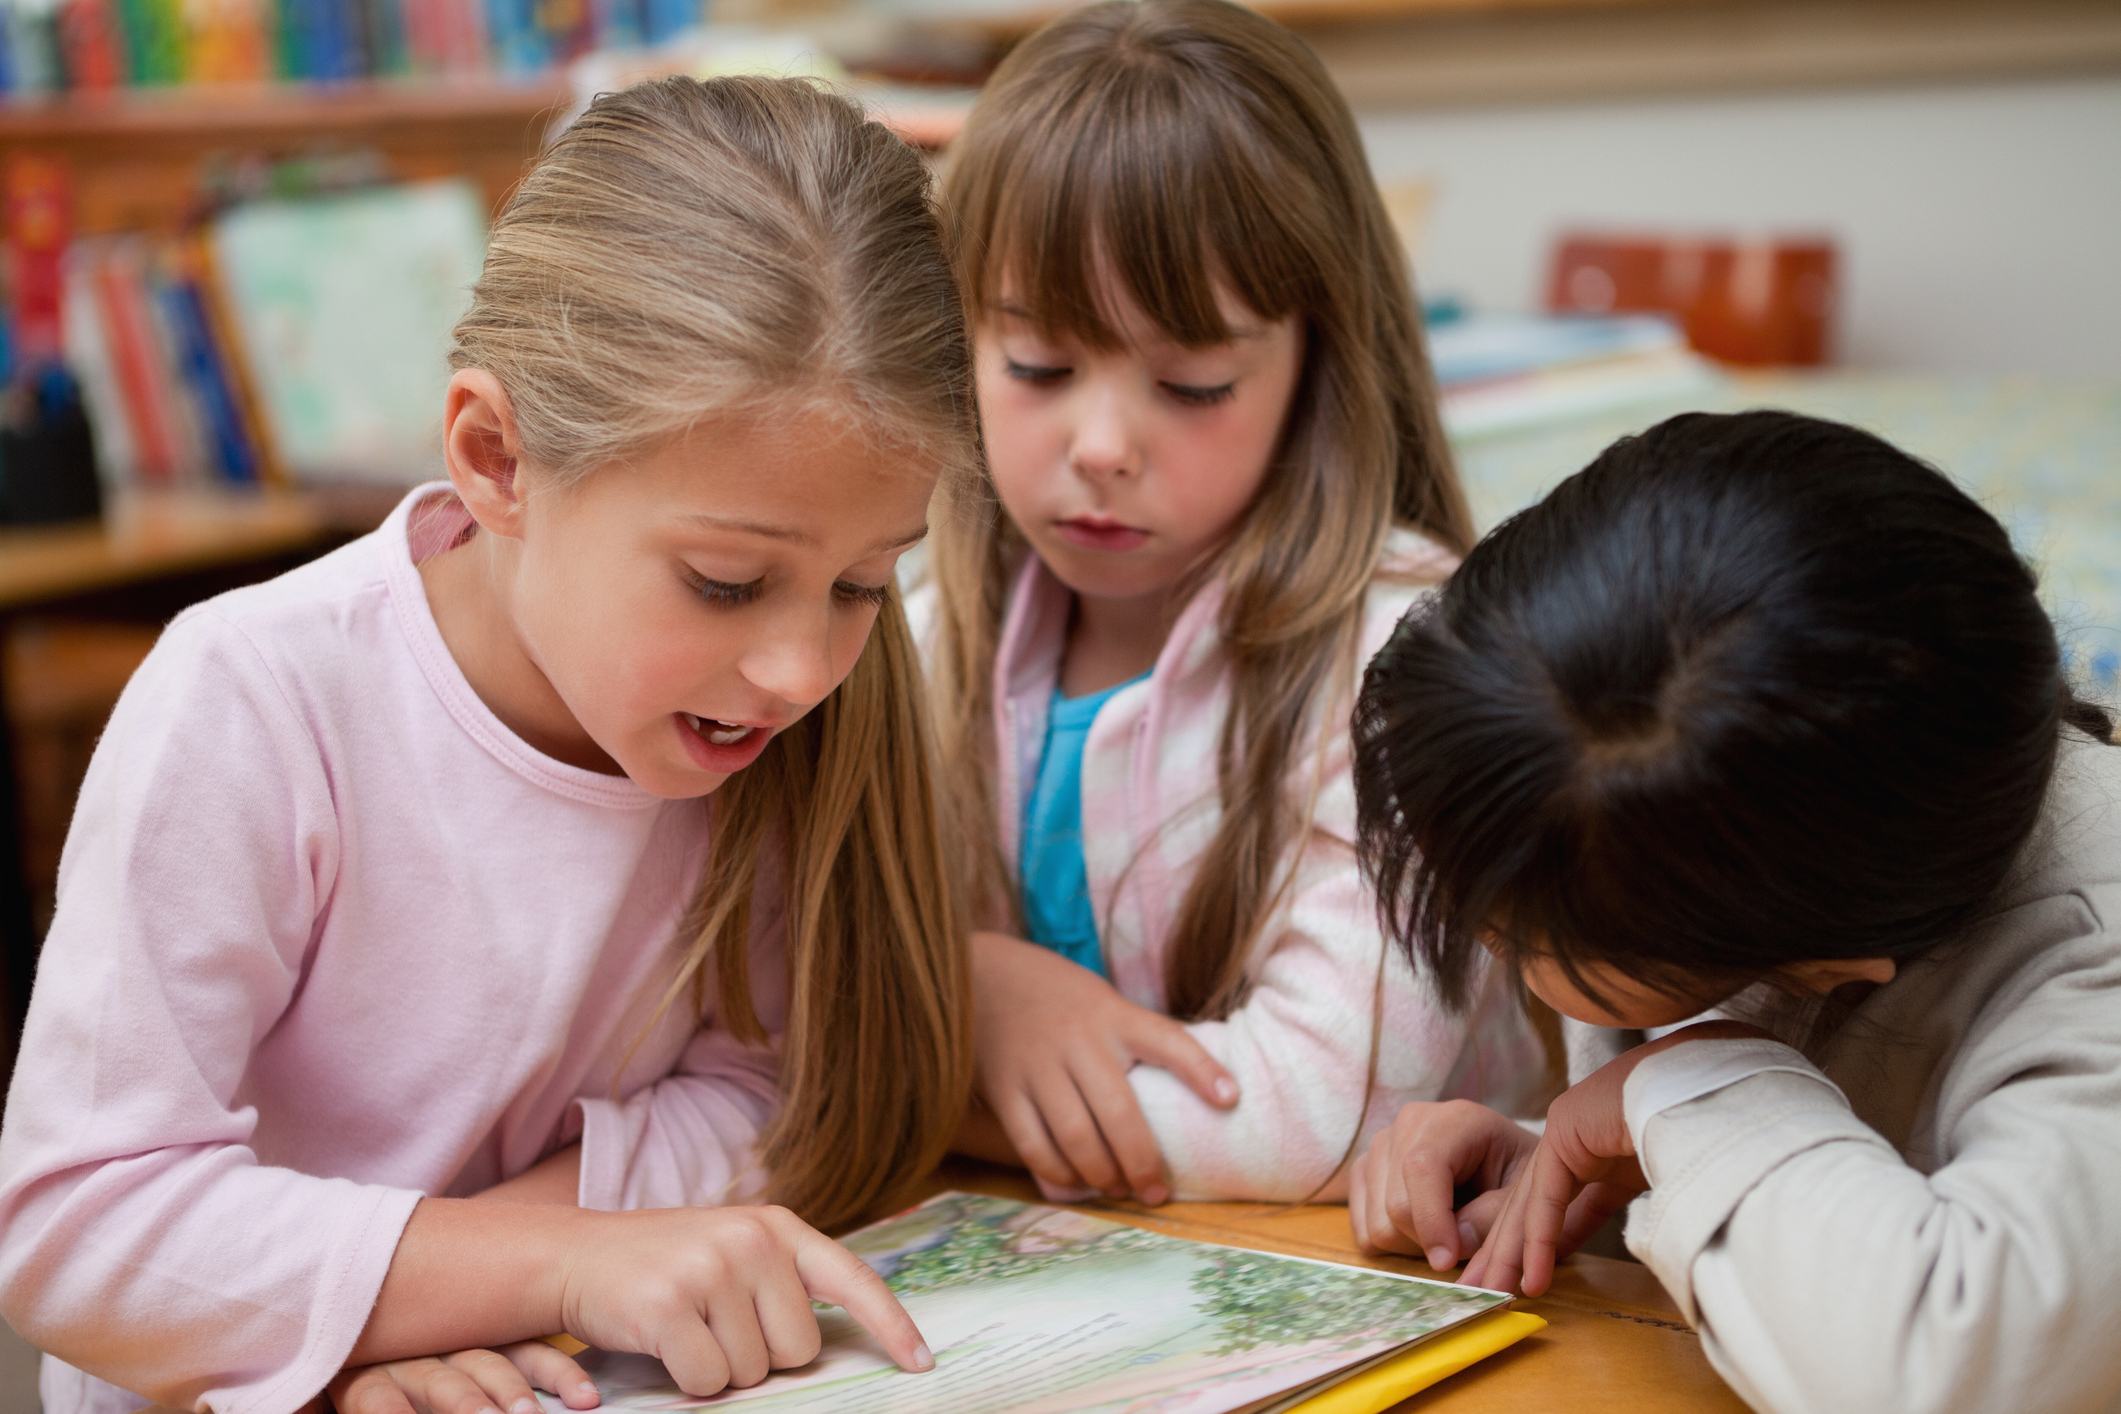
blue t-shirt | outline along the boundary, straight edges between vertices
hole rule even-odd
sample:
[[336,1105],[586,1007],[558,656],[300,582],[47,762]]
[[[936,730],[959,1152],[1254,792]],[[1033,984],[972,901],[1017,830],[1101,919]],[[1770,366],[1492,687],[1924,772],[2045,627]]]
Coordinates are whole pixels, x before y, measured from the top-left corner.
[[1089,893],[1082,844],[1081,772],[1087,734],[1100,708],[1113,694],[1148,676],[1077,698],[1067,698],[1056,688],[1050,703],[1046,735],[1034,786],[1026,801],[1020,864],[1025,925],[1030,938],[1104,977],[1107,973]]

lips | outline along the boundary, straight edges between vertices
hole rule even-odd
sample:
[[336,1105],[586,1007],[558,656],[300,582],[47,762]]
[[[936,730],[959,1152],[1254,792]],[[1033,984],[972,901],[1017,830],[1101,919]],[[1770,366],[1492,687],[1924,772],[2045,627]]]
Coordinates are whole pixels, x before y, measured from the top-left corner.
[[1150,537],[1150,532],[1109,518],[1096,516],[1077,516],[1054,523],[1056,532],[1070,543],[1085,549],[1116,551],[1130,550],[1146,542]]
[[724,721],[684,712],[673,713],[674,726],[687,757],[701,770],[724,775],[740,770],[754,762],[775,733],[770,725]]
[[694,732],[715,746],[732,746],[741,742],[752,732],[760,729],[749,725],[728,723],[709,718],[703,718],[687,713],[679,713],[681,717]]

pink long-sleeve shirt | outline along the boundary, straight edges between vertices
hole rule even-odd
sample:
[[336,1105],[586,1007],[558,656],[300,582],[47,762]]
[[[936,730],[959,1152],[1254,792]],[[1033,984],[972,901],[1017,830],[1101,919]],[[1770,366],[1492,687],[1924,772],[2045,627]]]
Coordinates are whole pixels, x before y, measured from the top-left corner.
[[[454,542],[467,519],[445,487],[412,493],[378,532],[270,583],[225,594],[178,617],[127,688],[94,756],[77,808],[0,1140],[0,1311],[47,1355],[42,1380],[46,1414],[114,1414],[151,1402],[230,1414],[283,1414],[306,1403],[341,1366],[365,1324],[405,1222],[421,1195],[473,1195],[580,1139],[582,1204],[603,1209],[714,1202],[749,1190],[751,1145],[776,1102],[773,1050],[739,1044],[680,1005],[654,1021],[706,850],[706,802],[661,800],[632,783],[548,759],[513,734],[473,693],[438,634],[415,561]],[[777,1034],[786,1002],[770,925],[757,940],[760,1018]]]

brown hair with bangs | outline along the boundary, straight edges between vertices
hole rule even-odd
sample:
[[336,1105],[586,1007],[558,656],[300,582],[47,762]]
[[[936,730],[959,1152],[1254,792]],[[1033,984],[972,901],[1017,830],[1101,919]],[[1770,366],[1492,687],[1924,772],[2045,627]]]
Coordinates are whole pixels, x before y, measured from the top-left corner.
[[[1291,769],[1324,715],[1348,710],[1361,612],[1389,526],[1411,526],[1459,554],[1472,543],[1470,518],[1447,452],[1405,259],[1369,173],[1351,113],[1312,53],[1284,28],[1224,0],[1113,0],[1064,15],[1022,43],[1000,66],[973,112],[953,156],[944,191],[957,225],[959,272],[976,322],[1007,302],[1044,328],[1107,350],[1123,343],[1101,291],[1115,287],[1176,343],[1198,348],[1231,338],[1215,298],[1219,284],[1265,320],[1295,317],[1305,325],[1306,358],[1273,465],[1237,530],[1197,576],[1226,582],[1219,628],[1235,685],[1217,759],[1222,818],[1168,936],[1165,1009],[1184,1020],[1224,1016],[1241,1001],[1248,955],[1294,870],[1288,844],[1309,831]],[[945,490],[931,560],[942,603],[935,686],[942,705],[944,768],[982,925],[999,926],[1018,915],[995,822],[992,670],[1011,571],[1028,550],[988,485],[969,495]]]

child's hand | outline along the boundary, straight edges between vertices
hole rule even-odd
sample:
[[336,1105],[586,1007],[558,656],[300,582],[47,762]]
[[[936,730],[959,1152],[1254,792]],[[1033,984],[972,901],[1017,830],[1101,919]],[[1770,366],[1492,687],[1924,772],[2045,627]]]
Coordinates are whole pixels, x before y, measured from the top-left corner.
[[[1512,1181],[1537,1147],[1538,1138],[1518,1124],[1486,1106],[1464,1100],[1404,1105],[1391,1126],[1377,1134],[1350,1173],[1349,1212],[1357,1243],[1365,1250],[1423,1256],[1437,1271],[1448,1271],[1479,1246]],[[1454,1211],[1455,1193],[1469,1187],[1478,1195]]]
[[654,1354],[684,1392],[699,1396],[756,1384],[774,1369],[797,1368],[817,1357],[821,1341],[812,1300],[839,1305],[906,1371],[932,1370],[934,1361],[919,1331],[880,1276],[851,1252],[780,1207],[722,1207],[600,1214],[595,1240],[570,1244],[555,1277],[561,1328],[595,1347]]
[[533,1392],[533,1385],[559,1395],[570,1410],[593,1409],[601,1400],[593,1383],[574,1360],[542,1340],[521,1342],[495,1350],[472,1350],[445,1357],[419,1358],[349,1369],[333,1380],[327,1391],[338,1414],[537,1414],[542,1409]]
[[1514,1290],[1521,1278],[1524,1295],[1536,1296],[1548,1289],[1556,1261],[1572,1252],[1610,1217],[1649,1186],[1638,1164],[1624,1111],[1624,1085],[1634,1068],[1651,1055],[1694,1040],[1764,1037],[1767,1033],[1749,1025],[1722,1021],[1697,1024],[1625,1053],[1564,1093],[1549,1108],[1544,1134],[1529,1162],[1520,1165],[1480,1250],[1466,1268],[1464,1279],[1470,1284],[1502,1290]]
[[1160,1151],[1126,1077],[1133,1064],[1146,1063],[1170,1070],[1209,1104],[1226,1109],[1239,1099],[1236,1081],[1179,1022],[1125,1000],[1106,980],[1041,946],[997,934],[979,933],[972,940],[980,1095],[1027,1167],[1046,1184],[1063,1188],[1092,1188],[1114,1198],[1132,1194],[1153,1206],[1170,1196]]

